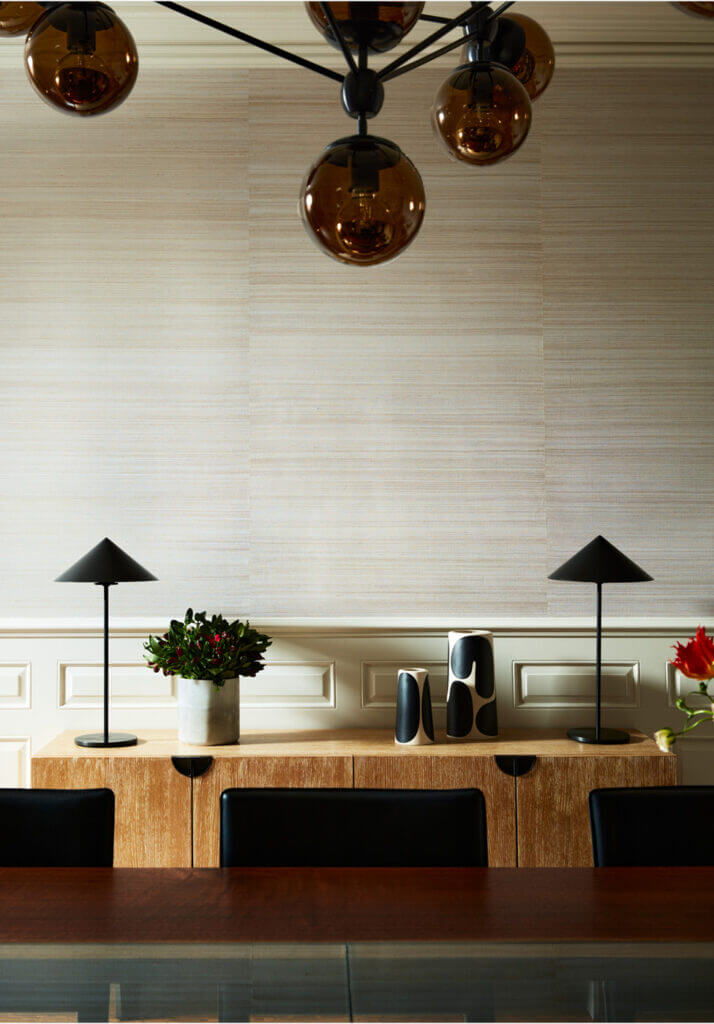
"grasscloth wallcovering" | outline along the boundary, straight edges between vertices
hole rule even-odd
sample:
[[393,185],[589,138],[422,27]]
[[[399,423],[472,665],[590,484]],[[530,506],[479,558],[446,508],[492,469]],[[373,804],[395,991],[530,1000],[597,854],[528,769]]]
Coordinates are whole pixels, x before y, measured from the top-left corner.
[[653,584],[608,589],[606,614],[708,616],[712,611],[713,381],[714,159],[714,69],[561,69],[537,106],[530,140],[511,161],[479,173],[446,161],[430,133],[428,106],[447,65],[393,82],[376,129],[401,145],[423,173],[427,194],[426,224],[412,249],[394,264],[366,271],[337,266],[312,248],[295,213],[302,173],[325,144],[351,131],[332,85],[299,70],[164,69],[145,61],[134,96],[118,111],[92,124],[51,112],[29,91],[18,59],[17,74],[5,69],[0,97],[3,214],[0,259],[2,536],[1,609],[3,615],[98,614],[98,596],[90,587],[53,585],[52,578],[106,533],[160,577],[159,584],[118,587],[112,603],[117,614],[168,614],[191,604],[249,612],[257,618],[284,615],[567,615],[591,611],[594,596],[587,587],[546,582],[547,572],[600,531],[654,575]]

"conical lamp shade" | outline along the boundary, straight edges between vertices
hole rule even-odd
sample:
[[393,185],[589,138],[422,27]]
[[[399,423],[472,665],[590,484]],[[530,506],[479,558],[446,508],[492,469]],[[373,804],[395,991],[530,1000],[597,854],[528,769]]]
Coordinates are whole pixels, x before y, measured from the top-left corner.
[[651,581],[653,578],[602,536],[597,536],[547,577],[554,580],[599,583],[634,582]]
[[153,581],[158,579],[109,539],[105,538],[57,578],[56,582],[85,582],[99,584],[113,584],[134,581]]

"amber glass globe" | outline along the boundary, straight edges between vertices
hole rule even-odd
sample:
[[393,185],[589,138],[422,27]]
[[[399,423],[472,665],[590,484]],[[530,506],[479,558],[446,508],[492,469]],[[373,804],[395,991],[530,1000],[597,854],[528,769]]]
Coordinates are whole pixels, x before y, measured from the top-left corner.
[[489,62],[466,64],[456,69],[443,83],[436,96],[432,112],[433,125],[436,133],[450,155],[459,160],[476,165],[492,164],[513,154],[524,142],[531,124],[531,104],[524,86],[503,66]]
[[[424,8],[425,3],[371,2],[330,2],[329,7],[350,48],[356,51],[362,43],[372,52],[381,53],[388,51],[398,44],[417,22]],[[329,42],[335,46],[339,45],[330,28],[319,2],[307,2],[305,6],[312,22]]]
[[30,80],[40,95],[53,106],[69,113],[83,116],[100,114],[116,107],[129,95],[137,78],[138,58],[135,43],[128,29],[115,13],[103,4],[75,4],[60,5],[49,10],[30,32],[25,45],[25,63]]
[[41,16],[45,15],[45,9],[41,4],[32,2],[0,2],[0,36],[13,36],[27,33]]
[[692,2],[676,2],[671,5],[687,14],[708,18],[714,18],[714,2],[707,2],[707,0],[692,0]]
[[555,55],[553,46],[549,36],[538,22],[526,15],[509,12],[508,19],[514,21],[524,29],[526,37],[525,49],[517,63],[510,69],[515,76],[525,87],[530,99],[535,99],[543,93],[552,78],[555,66]]
[[351,136],[332,143],[309,169],[301,190],[299,208],[306,230],[321,249],[340,262],[363,266],[382,263],[398,255],[416,236],[424,217],[425,195],[422,180],[415,166],[392,141],[372,136]]

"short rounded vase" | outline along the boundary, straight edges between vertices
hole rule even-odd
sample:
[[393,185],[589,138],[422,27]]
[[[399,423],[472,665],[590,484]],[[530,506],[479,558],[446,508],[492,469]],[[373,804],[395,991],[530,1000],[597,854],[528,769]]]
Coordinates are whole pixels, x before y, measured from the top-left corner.
[[239,743],[239,678],[225,680],[219,687],[211,680],[198,680],[178,677],[178,738],[180,742],[195,745],[223,745]]

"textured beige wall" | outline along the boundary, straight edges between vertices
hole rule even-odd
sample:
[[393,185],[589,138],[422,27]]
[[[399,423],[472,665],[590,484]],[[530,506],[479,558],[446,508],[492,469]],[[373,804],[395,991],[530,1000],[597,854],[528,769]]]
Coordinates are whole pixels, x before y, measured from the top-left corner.
[[337,266],[310,245],[295,213],[302,173],[323,145],[351,130],[337,104],[337,88],[302,71],[143,68],[135,95],[116,113],[89,124],[54,114],[33,96],[19,70],[4,69],[0,93],[2,212],[0,223],[0,524],[0,615],[97,614],[97,596],[87,587],[53,585],[53,577],[106,533],[162,578],[159,584],[119,587],[113,602],[118,615],[176,612],[188,603],[267,615],[562,615],[590,611],[593,597],[586,587],[546,583],[547,572],[600,531],[657,577],[653,584],[607,591],[607,613],[705,616],[712,613],[713,376],[714,69],[562,69],[537,105],[531,137],[516,158],[480,173],[447,162],[430,134],[427,109],[443,70],[418,72],[391,85],[378,131],[400,143],[423,173],[428,201],[424,230],[410,251],[394,264],[365,271]]

